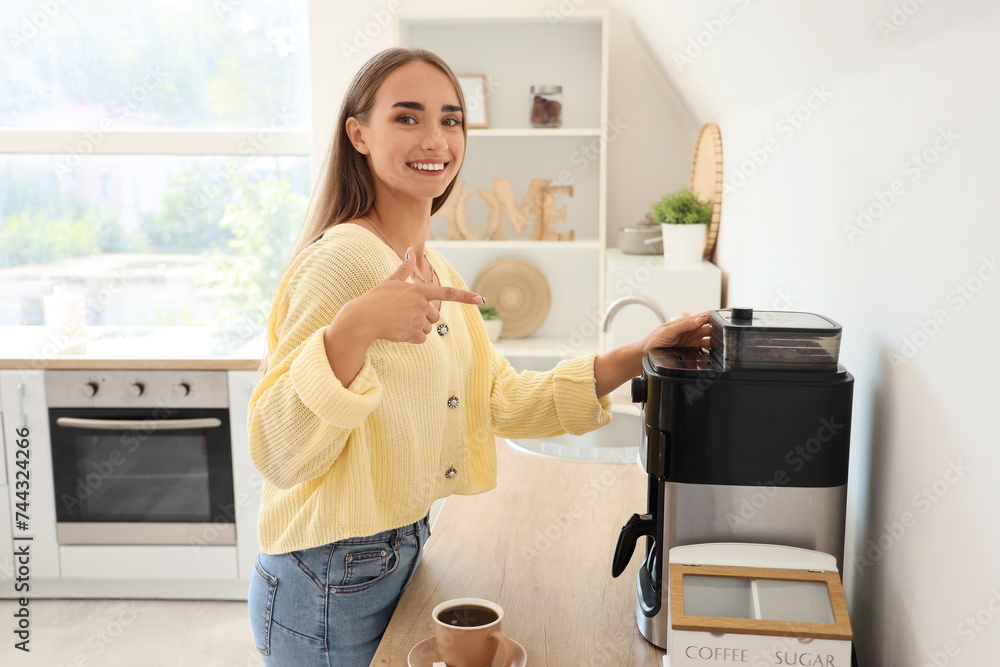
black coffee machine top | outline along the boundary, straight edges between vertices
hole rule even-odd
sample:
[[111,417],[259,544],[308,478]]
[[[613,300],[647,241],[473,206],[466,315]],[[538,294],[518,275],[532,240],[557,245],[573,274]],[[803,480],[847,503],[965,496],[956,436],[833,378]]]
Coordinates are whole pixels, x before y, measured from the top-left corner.
[[637,620],[643,635],[657,646],[666,647],[666,599],[668,584],[662,572],[668,550],[676,545],[710,542],[756,542],[800,547],[829,553],[842,560],[853,389],[853,378],[839,363],[841,328],[835,321],[817,314],[736,308],[711,312],[711,351],[689,348],[658,348],[643,358],[643,375],[632,380],[633,401],[642,404],[643,426],[640,459],[649,479],[647,511],[633,516],[621,530],[611,570],[616,577],[627,568],[639,537],[646,537],[646,555],[637,575]]

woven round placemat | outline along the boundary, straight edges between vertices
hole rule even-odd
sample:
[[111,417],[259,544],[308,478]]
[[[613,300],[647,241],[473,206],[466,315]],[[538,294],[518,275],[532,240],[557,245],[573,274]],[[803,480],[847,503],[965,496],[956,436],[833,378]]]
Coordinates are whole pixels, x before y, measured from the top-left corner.
[[528,336],[541,326],[548,314],[551,303],[551,294],[547,280],[540,270],[530,262],[519,258],[502,258],[492,262],[481,270],[470,288],[485,298],[487,305],[496,307],[503,323],[500,338],[522,338]]

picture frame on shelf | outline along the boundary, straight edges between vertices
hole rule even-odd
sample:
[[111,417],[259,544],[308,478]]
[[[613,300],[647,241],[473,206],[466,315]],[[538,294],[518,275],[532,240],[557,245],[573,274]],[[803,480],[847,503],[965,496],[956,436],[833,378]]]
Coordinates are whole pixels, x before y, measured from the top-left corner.
[[466,103],[466,123],[468,129],[485,129],[489,127],[488,101],[486,75],[482,74],[458,74],[456,76],[462,88]]

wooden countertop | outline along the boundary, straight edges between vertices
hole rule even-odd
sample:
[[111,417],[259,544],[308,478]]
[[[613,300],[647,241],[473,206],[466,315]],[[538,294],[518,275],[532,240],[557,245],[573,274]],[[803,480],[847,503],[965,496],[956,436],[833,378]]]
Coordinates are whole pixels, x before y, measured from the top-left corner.
[[615,580],[611,575],[611,559],[621,526],[633,513],[646,510],[646,476],[638,465],[561,460],[522,453],[498,438],[499,480],[497,489],[477,496],[452,496],[445,502],[426,547],[423,560],[394,614],[371,665],[406,667],[408,651],[419,642],[434,634],[430,611],[441,601],[461,597],[479,597],[495,601],[504,608],[503,630],[526,649],[529,667],[626,667],[659,667],[664,653],[641,637],[635,621],[635,573],[641,558],[639,548],[626,572]]

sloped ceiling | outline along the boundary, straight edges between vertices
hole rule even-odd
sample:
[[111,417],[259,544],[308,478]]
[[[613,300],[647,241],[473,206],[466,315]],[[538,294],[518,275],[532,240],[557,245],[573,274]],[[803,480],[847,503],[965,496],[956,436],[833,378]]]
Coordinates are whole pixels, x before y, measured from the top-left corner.
[[969,0],[935,7],[926,0],[872,2],[868,0],[844,0],[834,3],[809,3],[792,0],[726,0],[702,1],[617,0],[633,22],[633,28],[698,121],[706,123],[725,111],[771,103],[823,81],[841,78],[852,71],[864,70],[897,57],[903,57],[909,48],[952,28],[961,29],[971,16],[997,14],[1000,4],[986,0]]

